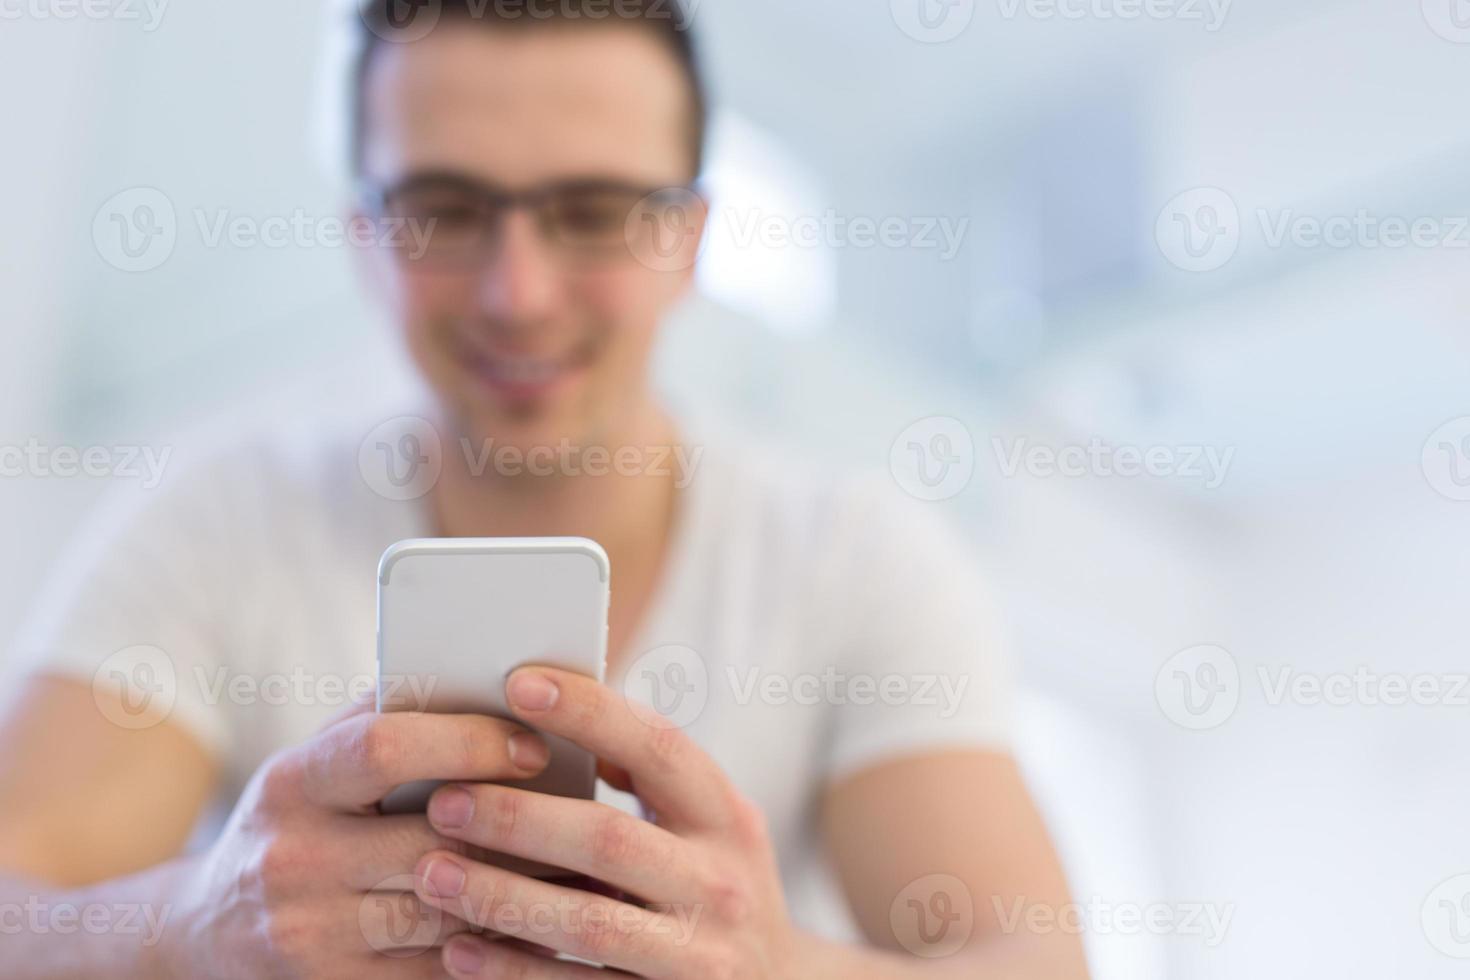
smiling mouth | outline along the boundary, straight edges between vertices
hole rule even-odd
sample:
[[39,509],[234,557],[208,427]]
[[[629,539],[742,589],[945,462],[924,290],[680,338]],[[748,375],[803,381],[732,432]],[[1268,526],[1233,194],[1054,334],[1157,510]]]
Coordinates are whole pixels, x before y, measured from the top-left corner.
[[545,397],[580,373],[591,360],[590,351],[582,350],[561,357],[536,357],[524,355],[494,354],[466,347],[461,350],[461,361],[481,384],[498,395],[517,401],[526,401]]

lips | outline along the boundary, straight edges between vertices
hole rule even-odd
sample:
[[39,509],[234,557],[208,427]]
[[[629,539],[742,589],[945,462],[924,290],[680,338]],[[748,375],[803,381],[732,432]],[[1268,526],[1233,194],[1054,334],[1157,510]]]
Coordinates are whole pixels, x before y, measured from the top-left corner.
[[568,355],[554,357],[502,352],[492,352],[470,347],[460,340],[460,361],[481,385],[501,397],[516,401],[526,401],[544,398],[578,374],[590,360],[588,352],[580,350]]
[[548,384],[557,378],[566,368],[561,362],[542,359],[518,358],[477,358],[479,371],[494,384],[524,386]]

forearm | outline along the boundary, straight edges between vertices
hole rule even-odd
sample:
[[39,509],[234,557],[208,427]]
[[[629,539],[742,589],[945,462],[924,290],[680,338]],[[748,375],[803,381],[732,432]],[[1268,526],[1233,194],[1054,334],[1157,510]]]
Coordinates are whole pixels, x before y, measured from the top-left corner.
[[177,930],[176,899],[187,867],[185,861],[176,861],[124,878],[120,878],[77,889],[65,889],[0,871],[0,973],[18,980],[56,980],[105,976],[117,978],[159,978],[169,975],[163,956],[169,930]]
[[802,975],[817,978],[850,978],[854,980],[1085,980],[1088,976],[1082,945],[1077,937],[1058,933],[1050,935],[1004,935],[979,941],[950,956],[925,958],[869,946],[846,945],[813,939],[811,965]]

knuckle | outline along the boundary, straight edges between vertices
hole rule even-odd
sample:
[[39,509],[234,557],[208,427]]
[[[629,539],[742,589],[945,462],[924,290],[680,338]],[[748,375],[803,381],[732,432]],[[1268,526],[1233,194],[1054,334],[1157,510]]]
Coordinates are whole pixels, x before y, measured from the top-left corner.
[[575,936],[576,956],[596,962],[604,961],[625,944],[627,938],[619,924],[602,904],[593,904],[585,910],[577,927]]
[[[500,744],[502,740],[491,737],[494,733],[475,723],[480,719],[456,719],[452,724],[455,737],[442,742],[447,757],[445,762],[451,771],[468,775],[484,766],[476,766],[486,755],[486,746]],[[486,722],[493,722],[493,719],[482,719]]]
[[659,727],[654,729],[648,744],[648,751],[651,764],[659,771],[665,773],[676,771],[682,767],[688,752],[688,737],[679,727]]
[[309,854],[304,849],[296,847],[289,839],[279,837],[272,841],[261,851],[257,865],[257,877],[268,901],[292,894]]
[[289,962],[303,959],[314,950],[316,945],[310,921],[303,915],[293,912],[272,915],[264,928],[264,938],[268,947],[276,957]]
[[593,824],[589,847],[594,864],[601,870],[621,868],[637,862],[640,850],[638,829],[632,817],[619,811],[611,810],[599,815]]
[[753,899],[743,881],[731,875],[720,876],[707,892],[710,909],[718,920],[734,927],[740,927],[748,924],[753,918]]
[[[516,903],[514,890],[509,880],[501,874],[493,874],[476,891],[473,906],[464,909],[466,920],[482,924],[487,924],[495,921],[506,912],[516,913],[520,911]],[[467,896],[464,901],[472,901]]]
[[766,814],[757,803],[738,793],[733,793],[730,808],[736,832],[746,841],[762,841],[768,838],[768,824]]
[[722,941],[713,941],[702,944],[697,948],[690,951],[690,976],[696,976],[704,980],[735,980],[737,959]]
[[390,715],[373,718],[362,726],[347,748],[355,767],[364,771],[383,773],[396,771],[405,749],[404,738]]
[[502,791],[489,787],[483,787],[478,794],[479,798],[476,803],[476,813],[483,812],[484,830],[490,839],[499,842],[508,842],[514,839],[521,816],[522,801],[518,793],[511,791]]
[[278,811],[287,807],[302,796],[302,772],[293,753],[283,752],[270,758],[262,767],[259,784],[259,804],[266,811]]
[[737,974],[737,957],[733,950],[721,946],[716,948],[713,954],[709,957],[705,974],[710,980],[736,980]]

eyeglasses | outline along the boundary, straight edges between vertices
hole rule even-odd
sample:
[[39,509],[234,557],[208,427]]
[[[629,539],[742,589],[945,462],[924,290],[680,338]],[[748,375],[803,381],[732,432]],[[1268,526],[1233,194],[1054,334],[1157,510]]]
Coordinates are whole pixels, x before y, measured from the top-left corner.
[[614,181],[590,179],[566,181],[517,192],[497,188],[463,176],[451,174],[422,174],[385,186],[365,182],[358,187],[364,209],[375,220],[399,226],[400,234],[382,236],[381,241],[401,243],[405,259],[450,267],[479,263],[492,256],[502,240],[506,218],[513,209],[529,210],[544,241],[575,258],[605,260],[635,248],[643,227],[666,221],[670,210],[689,206],[699,200],[692,186],[648,187]]

